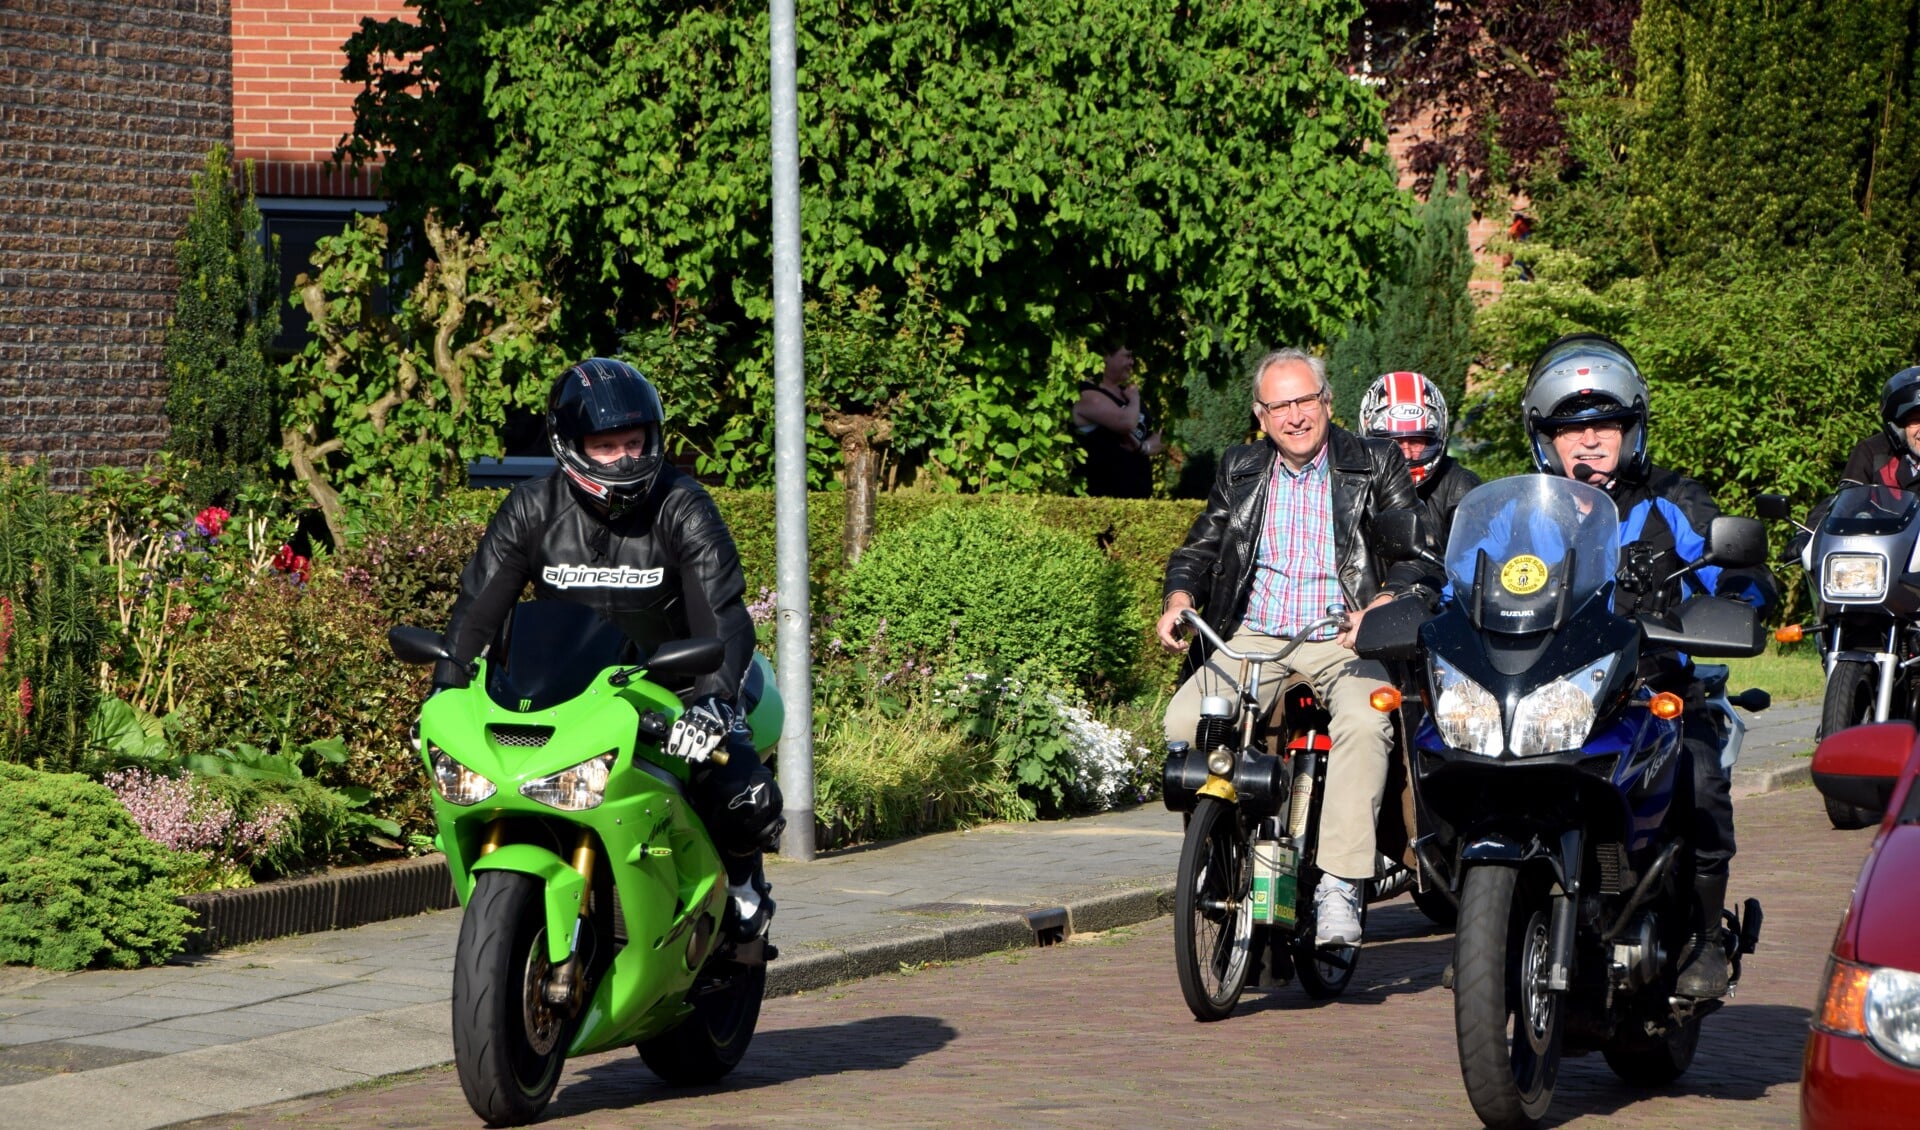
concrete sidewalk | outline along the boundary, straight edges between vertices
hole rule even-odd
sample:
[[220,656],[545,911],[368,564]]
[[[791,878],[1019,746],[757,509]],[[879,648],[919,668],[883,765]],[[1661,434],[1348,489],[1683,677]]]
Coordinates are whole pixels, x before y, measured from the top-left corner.
[[[55,975],[0,967],[0,1121],[9,1126],[53,1125],[137,1130],[239,1110],[446,1062],[451,1058],[448,996],[460,911],[448,911],[328,933],[291,937],[142,970]],[[769,873],[780,906],[773,933],[783,953],[770,969],[769,993],[788,993],[929,961],[952,960],[1057,937],[1145,921],[1168,912],[1181,837],[1181,818],[1155,804],[1094,817],[1023,825],[996,825],[835,853],[807,864],[770,860]],[[1748,795],[1803,781],[1819,707],[1787,705],[1753,718],[1735,778],[1736,794]]]

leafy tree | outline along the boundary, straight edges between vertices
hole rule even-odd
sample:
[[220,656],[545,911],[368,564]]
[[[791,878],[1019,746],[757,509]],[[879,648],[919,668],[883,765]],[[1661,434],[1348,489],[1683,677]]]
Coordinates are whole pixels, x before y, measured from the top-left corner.
[[558,306],[525,277],[514,260],[428,216],[423,231],[434,254],[393,314],[382,313],[376,295],[388,285],[388,228],[378,217],[358,216],[343,234],[321,240],[314,257],[316,274],[298,276],[295,295],[312,319],[313,335],[304,351],[282,370],[290,396],[282,437],[282,456],[323,514],[335,546],[345,545],[348,529],[342,494],[408,504],[463,482],[466,463],[475,456],[499,453],[501,426],[509,409],[541,403],[558,360],[545,334]]
[[[1216,367],[1267,334],[1297,341],[1323,339],[1363,309],[1404,207],[1386,157],[1379,96],[1344,73],[1341,55],[1358,0],[1178,8],[1138,0],[1044,1],[1014,9],[950,0],[920,5],[806,0],[799,9],[805,283],[817,295],[878,293],[878,307],[899,311],[916,277],[965,339],[954,365],[970,377],[954,385],[926,464],[935,477],[966,490],[1062,485],[1074,453],[1063,422],[1095,327],[1126,324],[1161,361]],[[707,470],[738,483],[764,480],[770,464],[741,454],[765,447],[771,422],[767,27],[764,11],[621,0],[496,7],[419,0],[422,33],[403,44],[391,26],[365,25],[347,49],[365,83],[356,153],[394,153],[444,183],[387,182],[408,210],[473,189],[498,220],[497,245],[541,266],[545,287],[571,296],[560,330],[568,341],[598,342],[640,326],[672,327],[689,307],[714,329],[720,408],[694,443]],[[470,126],[439,139],[430,123],[469,115],[487,120],[491,133]]]
[[266,477],[275,445],[277,390],[266,352],[280,325],[274,290],[276,251],[264,240],[262,220],[254,199],[252,163],[245,163],[245,188],[233,185],[227,150],[217,144],[208,154],[205,170],[193,178],[193,209],[185,235],[175,245],[180,288],[165,340],[163,363],[169,381],[166,408],[171,428],[165,450],[199,464],[189,475],[187,489],[197,500],[233,503],[242,487]]
[[1638,97],[1646,106],[1633,167],[1637,216],[1658,261],[1701,267],[1750,250],[1764,258],[1810,248],[1835,248],[1866,235],[1899,248],[1911,268],[1920,252],[1920,231],[1914,223],[1920,164],[1912,118],[1920,3],[1910,0],[1649,0],[1633,38],[1639,74]]
[[1473,300],[1467,286],[1475,266],[1466,231],[1472,215],[1465,174],[1452,192],[1444,187],[1416,209],[1415,226],[1401,234],[1396,267],[1380,288],[1377,313],[1367,320],[1350,322],[1344,335],[1329,350],[1327,364],[1336,415],[1350,426],[1358,427],[1358,405],[1367,387],[1382,373],[1408,369],[1425,374],[1439,386],[1451,407],[1463,404],[1468,366],[1472,358]]

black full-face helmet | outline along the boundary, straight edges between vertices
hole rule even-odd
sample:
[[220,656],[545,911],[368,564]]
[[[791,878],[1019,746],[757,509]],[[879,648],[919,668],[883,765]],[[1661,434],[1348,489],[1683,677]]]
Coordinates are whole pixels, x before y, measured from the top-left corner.
[[1884,430],[1892,442],[1894,452],[1906,452],[1911,449],[1900,421],[1920,407],[1920,364],[1902,369],[1887,380],[1881,397],[1880,410]]
[[[621,518],[648,495],[664,464],[663,407],[657,391],[643,375],[628,363],[605,358],[589,358],[569,368],[555,380],[549,395],[547,415],[548,440],[557,462],[576,490],[590,500],[606,508],[610,517]],[[640,455],[624,454],[612,463],[600,463],[587,455],[582,442],[591,434],[635,428],[646,428],[644,448]]]
[[1546,474],[1567,474],[1551,442],[1556,430],[1569,425],[1619,421],[1622,426],[1622,440],[1617,474],[1627,478],[1644,478],[1647,468],[1648,385],[1632,358],[1620,344],[1599,333],[1578,333],[1563,336],[1550,344],[1533,363],[1520,405],[1537,467]]

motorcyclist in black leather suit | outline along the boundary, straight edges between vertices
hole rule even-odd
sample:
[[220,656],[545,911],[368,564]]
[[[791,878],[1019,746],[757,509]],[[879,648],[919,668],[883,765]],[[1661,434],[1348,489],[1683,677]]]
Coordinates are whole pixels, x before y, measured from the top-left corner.
[[1448,405],[1438,385],[1421,373],[1398,370],[1378,377],[1361,399],[1359,418],[1361,432],[1369,437],[1394,441],[1400,447],[1424,514],[1430,551],[1443,558],[1454,512],[1464,495],[1482,482],[1479,476],[1446,454],[1450,428]]
[[[725,860],[734,907],[728,921],[737,939],[748,940],[765,930],[774,909],[761,868],[763,850],[774,846],[782,826],[782,799],[774,776],[759,760],[744,721],[754,690],[748,685],[756,635],[744,602],[745,581],[735,543],[711,498],[697,482],[665,461],[662,402],[650,382],[629,364],[592,357],[560,374],[549,393],[547,434],[558,465],[552,474],[516,486],[496,512],[466,569],[445,637],[455,657],[435,667],[435,688],[466,685],[470,661],[490,644],[530,581],[536,598],[586,603],[614,620],[644,649],[679,638],[716,637],[726,645],[721,667],[681,691],[688,708],[667,737],[665,751],[694,763],[688,794]],[[709,756],[723,743],[729,752],[723,766]]]

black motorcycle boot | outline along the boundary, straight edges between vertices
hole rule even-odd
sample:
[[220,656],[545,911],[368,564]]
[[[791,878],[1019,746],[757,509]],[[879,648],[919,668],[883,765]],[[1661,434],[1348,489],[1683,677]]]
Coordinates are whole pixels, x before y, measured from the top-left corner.
[[1677,996],[1699,999],[1717,999],[1725,996],[1730,988],[1731,966],[1722,938],[1721,921],[1727,883],[1727,875],[1696,875],[1694,886],[1696,913],[1695,931],[1689,938],[1683,951],[1675,991]]
[[[771,885],[764,877],[762,852],[754,851],[745,855],[727,855],[723,857],[729,883],[729,898],[732,911],[728,917],[730,934],[736,943],[750,942],[766,933],[776,908],[775,901],[770,897]],[[742,912],[742,903],[751,904],[751,909]]]

